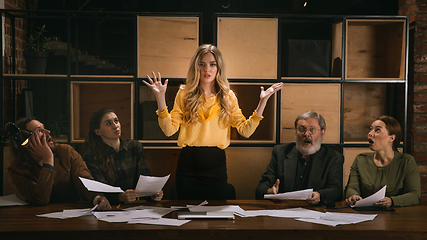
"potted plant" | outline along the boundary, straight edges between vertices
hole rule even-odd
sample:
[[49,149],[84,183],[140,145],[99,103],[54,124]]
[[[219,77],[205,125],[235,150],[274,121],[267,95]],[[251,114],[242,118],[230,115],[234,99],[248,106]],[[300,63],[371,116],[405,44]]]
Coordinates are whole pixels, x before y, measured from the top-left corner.
[[66,138],[68,134],[68,123],[65,114],[60,113],[54,121],[50,125],[50,129],[51,133],[49,134],[53,137],[58,138]]
[[48,49],[47,42],[50,41],[50,38],[45,36],[46,31],[45,29],[45,25],[41,26],[43,27],[38,27],[34,34],[30,35],[27,40],[26,51],[24,51],[24,56],[26,60],[27,73],[45,74],[46,70],[47,59],[49,56],[49,52],[45,51]]

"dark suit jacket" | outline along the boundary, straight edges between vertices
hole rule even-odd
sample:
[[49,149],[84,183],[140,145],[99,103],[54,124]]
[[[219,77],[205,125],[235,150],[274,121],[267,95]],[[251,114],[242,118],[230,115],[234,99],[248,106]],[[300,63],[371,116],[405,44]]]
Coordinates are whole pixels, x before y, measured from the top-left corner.
[[[343,182],[343,168],[344,158],[342,154],[322,144],[320,150],[316,153],[312,155],[312,165],[311,167],[308,181],[309,185],[308,187],[320,193],[321,201],[326,200],[337,201],[342,200]],[[262,199],[267,190],[275,184],[277,178],[280,180],[279,193],[289,192],[293,190],[295,179],[297,172],[297,161],[299,153],[295,146],[295,143],[289,143],[287,144],[281,144],[274,147],[271,160],[267,167],[267,171],[262,175],[262,179],[259,183],[256,190],[256,199]]]

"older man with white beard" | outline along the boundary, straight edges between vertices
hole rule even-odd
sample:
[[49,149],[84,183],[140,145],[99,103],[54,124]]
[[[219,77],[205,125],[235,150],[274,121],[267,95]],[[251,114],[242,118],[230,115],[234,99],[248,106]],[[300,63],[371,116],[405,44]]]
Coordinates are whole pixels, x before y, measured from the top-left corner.
[[337,201],[342,200],[343,180],[343,168],[344,158],[342,154],[322,144],[321,143],[326,131],[326,124],[324,118],[319,114],[313,111],[309,111],[303,113],[297,117],[294,124],[296,131],[295,136],[296,142],[276,145],[273,150],[271,160],[256,189],[256,199],[263,199],[264,194],[274,194],[294,191],[308,189],[313,189],[312,197],[307,199],[306,202],[313,205],[317,204],[321,201]]

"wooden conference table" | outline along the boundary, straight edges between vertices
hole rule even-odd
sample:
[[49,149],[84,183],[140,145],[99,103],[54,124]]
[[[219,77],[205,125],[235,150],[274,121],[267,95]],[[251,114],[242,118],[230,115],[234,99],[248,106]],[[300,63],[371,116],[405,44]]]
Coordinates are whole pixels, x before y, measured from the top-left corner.
[[[335,227],[299,221],[287,218],[265,217],[255,217],[243,218],[236,216],[235,220],[195,220],[178,227],[154,225],[115,223],[110,223],[98,220],[93,216],[65,219],[54,219],[39,217],[35,215],[61,211],[65,209],[73,209],[90,208],[89,203],[84,202],[57,204],[51,204],[47,206],[22,206],[0,207],[0,240],[19,239],[72,239],[76,240],[91,239],[154,239],[222,239],[307,239],[311,240],[320,239],[356,239],[360,240],[373,239],[427,239],[427,199],[423,198],[419,205],[397,208],[393,211],[369,211],[357,212],[351,208],[337,209],[326,209],[322,206],[310,206],[303,201],[286,201],[278,203],[267,200],[243,200],[221,201],[210,201],[208,206],[219,205],[238,205],[245,210],[278,209],[284,209],[298,207],[325,212],[366,213],[377,213],[378,215],[374,220],[350,225],[339,225]],[[124,208],[141,205],[147,205],[163,207],[178,206],[184,206],[188,204],[197,204],[202,201],[174,201],[164,200],[159,203],[149,203],[142,201],[135,204],[120,206]],[[177,212],[173,212],[164,217],[176,218]],[[342,201],[336,206],[345,206]]]

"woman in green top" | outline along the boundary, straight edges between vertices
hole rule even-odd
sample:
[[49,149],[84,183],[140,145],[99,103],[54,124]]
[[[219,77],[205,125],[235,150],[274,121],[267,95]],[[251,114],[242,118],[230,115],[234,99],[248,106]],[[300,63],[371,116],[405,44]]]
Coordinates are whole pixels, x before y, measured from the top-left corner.
[[346,197],[346,201],[349,205],[353,205],[358,201],[373,194],[387,184],[385,197],[373,205],[376,207],[406,206],[418,204],[420,199],[421,192],[420,175],[417,165],[413,157],[409,154],[401,153],[397,150],[401,139],[402,134],[400,125],[394,118],[387,116],[381,116],[372,123],[368,134],[369,148],[375,152],[359,154],[355,159],[351,167],[349,179],[345,192]]

